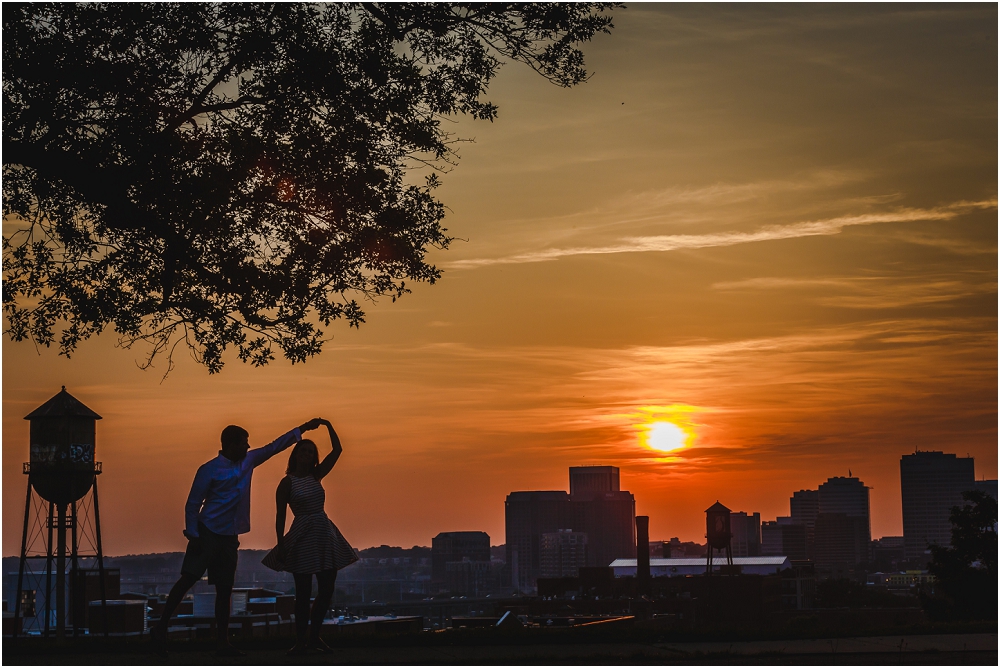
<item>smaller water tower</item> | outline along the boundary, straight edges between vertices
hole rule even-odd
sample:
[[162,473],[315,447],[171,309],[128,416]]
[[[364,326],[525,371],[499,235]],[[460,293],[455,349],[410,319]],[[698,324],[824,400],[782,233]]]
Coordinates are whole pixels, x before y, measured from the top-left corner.
[[725,550],[728,567],[733,566],[731,543],[731,511],[718,501],[706,510],[707,528],[706,535],[708,546],[706,573],[711,573],[713,566],[713,557],[716,550]]
[[[29,421],[30,461],[24,464],[23,471],[28,477],[18,581],[14,606],[15,629],[28,630],[28,610],[43,609],[42,622],[36,613],[32,615],[40,633],[47,636],[54,621],[57,639],[64,636],[68,608],[66,599],[79,594],[74,582],[84,575],[80,569],[80,558],[96,557],[102,602],[106,603],[105,580],[96,476],[101,473],[101,463],[95,460],[96,421],[103,418],[66,391],[64,385],[60,392],[24,418]],[[44,558],[44,598],[41,605],[35,605],[41,597],[36,591],[24,592],[25,574],[35,575],[31,564]],[[70,569],[70,587],[67,593],[66,572],[68,558]],[[78,632],[81,620],[73,616],[74,632]],[[81,542],[87,542],[89,549],[81,550]],[[41,583],[42,578],[34,577],[29,581]]]

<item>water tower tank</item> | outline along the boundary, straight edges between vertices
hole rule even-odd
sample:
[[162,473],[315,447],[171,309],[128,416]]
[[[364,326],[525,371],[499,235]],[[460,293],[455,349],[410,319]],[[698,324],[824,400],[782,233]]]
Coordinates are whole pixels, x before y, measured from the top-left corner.
[[718,501],[706,511],[707,519],[707,540],[710,548],[719,549],[725,549],[730,543],[731,536],[730,523],[730,517],[731,511]]
[[66,392],[65,385],[59,393],[25,417],[30,423],[30,444],[29,483],[42,498],[58,505],[67,504],[79,500],[91,489],[98,469],[95,460],[95,421],[103,418]]

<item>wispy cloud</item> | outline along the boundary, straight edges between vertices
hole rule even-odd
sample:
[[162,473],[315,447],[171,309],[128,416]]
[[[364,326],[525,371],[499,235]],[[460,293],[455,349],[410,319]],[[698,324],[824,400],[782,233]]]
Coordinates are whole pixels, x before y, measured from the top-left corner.
[[978,201],[960,201],[942,207],[926,208],[900,208],[890,212],[842,216],[820,220],[778,225],[767,225],[752,231],[731,231],[703,234],[680,234],[628,237],[624,238],[618,243],[601,246],[544,249],[494,258],[476,258],[445,263],[445,267],[451,269],[472,269],[491,265],[545,262],[573,256],[687,250],[814,236],[835,235],[847,227],[888,223],[949,220],[969,211],[996,208],[997,199]]
[[852,277],[798,278],[761,277],[735,281],[718,282],[712,285],[713,289],[726,292],[750,292],[783,290],[839,292],[839,294],[815,294],[814,299],[817,303],[828,306],[858,309],[880,309],[940,303],[981,295],[997,293],[995,274],[978,271],[967,271],[944,277],[880,276]]

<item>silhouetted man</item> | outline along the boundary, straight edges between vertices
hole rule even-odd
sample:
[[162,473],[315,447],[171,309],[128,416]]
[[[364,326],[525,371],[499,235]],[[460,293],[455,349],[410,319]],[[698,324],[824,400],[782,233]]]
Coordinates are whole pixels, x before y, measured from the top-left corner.
[[230,615],[230,602],[237,564],[239,543],[238,535],[250,531],[250,494],[253,469],[300,440],[303,432],[315,429],[322,423],[321,418],[315,418],[285,434],[262,448],[249,450],[248,431],[231,424],[222,431],[220,455],[204,464],[197,471],[185,508],[185,534],[188,544],[181,569],[181,577],[171,590],[162,615],[151,634],[154,651],[166,654],[166,638],[169,621],[185,594],[208,570],[208,581],[216,588],[215,612],[219,655],[238,656],[243,654],[229,643],[228,630]]

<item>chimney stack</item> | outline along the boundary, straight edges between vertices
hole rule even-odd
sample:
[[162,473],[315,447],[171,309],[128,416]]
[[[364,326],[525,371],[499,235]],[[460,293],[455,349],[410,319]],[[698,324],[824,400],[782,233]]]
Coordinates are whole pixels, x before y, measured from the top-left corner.
[[636,548],[637,564],[637,569],[636,574],[640,590],[640,593],[648,593],[647,591],[651,575],[650,570],[649,541],[649,516],[636,516],[635,520],[636,524],[636,532],[637,544]]

